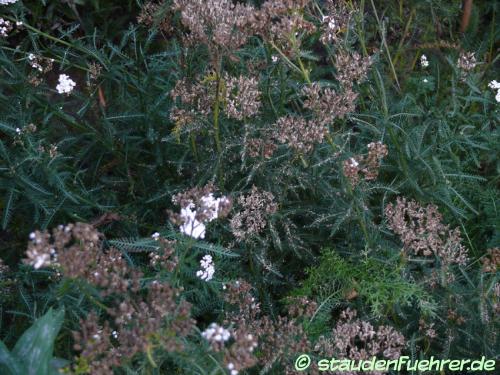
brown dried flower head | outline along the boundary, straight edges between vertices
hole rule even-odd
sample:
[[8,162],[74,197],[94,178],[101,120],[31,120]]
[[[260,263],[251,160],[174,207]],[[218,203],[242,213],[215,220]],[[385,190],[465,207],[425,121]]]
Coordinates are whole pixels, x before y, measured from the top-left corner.
[[274,138],[281,143],[285,144],[300,154],[306,154],[312,151],[315,145],[319,143],[322,143],[328,132],[328,129],[322,121],[316,119],[306,120],[306,118],[287,115],[278,119],[275,125],[275,131],[273,135]]
[[417,202],[398,196],[396,205],[388,204],[385,209],[385,215],[388,220],[388,225],[390,229],[399,235],[406,251],[411,250],[416,255],[422,255],[426,257],[435,257],[440,260],[442,266],[446,268],[452,264],[465,265],[467,262],[467,250],[461,243],[461,236],[458,228],[451,230],[448,225],[442,224],[442,216],[435,205],[430,204],[425,207],[420,206]]
[[254,185],[249,195],[241,195],[238,199],[238,203],[241,207],[243,209],[232,218],[230,223],[233,235],[240,241],[257,234],[261,233],[267,224],[267,217],[277,211],[277,204],[275,203],[273,194],[265,191],[259,191]]

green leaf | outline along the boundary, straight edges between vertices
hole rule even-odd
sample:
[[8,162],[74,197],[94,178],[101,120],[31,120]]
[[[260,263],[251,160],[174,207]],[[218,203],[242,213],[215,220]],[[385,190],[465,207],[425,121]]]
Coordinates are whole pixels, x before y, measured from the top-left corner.
[[50,365],[53,353],[54,342],[63,322],[64,313],[63,309],[55,313],[51,308],[45,315],[37,320],[21,337],[17,342],[12,352],[13,356],[23,363],[24,370],[23,374],[30,375],[49,375]]
[[8,349],[2,341],[0,341],[0,373],[7,375],[22,375],[22,370],[19,364],[9,351]]

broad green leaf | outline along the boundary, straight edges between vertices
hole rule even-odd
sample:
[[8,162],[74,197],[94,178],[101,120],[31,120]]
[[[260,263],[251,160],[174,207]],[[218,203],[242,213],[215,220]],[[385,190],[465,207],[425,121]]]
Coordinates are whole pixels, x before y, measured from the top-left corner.
[[22,375],[22,371],[21,367],[17,361],[9,351],[8,349],[2,341],[0,341],[0,373],[7,375]]
[[61,327],[63,320],[64,310],[54,312],[51,308],[45,315],[37,320],[21,337],[17,342],[12,352],[13,356],[21,362],[24,368],[23,375],[49,375],[50,365],[52,358],[55,339]]

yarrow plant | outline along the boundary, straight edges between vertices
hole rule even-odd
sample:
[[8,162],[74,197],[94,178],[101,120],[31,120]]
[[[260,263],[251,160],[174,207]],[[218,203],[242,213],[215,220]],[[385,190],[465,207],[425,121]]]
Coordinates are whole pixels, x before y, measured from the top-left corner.
[[307,352],[313,361],[308,373],[320,375],[314,361],[319,358],[395,360],[402,355],[414,358],[497,358],[500,304],[498,206],[498,108],[500,85],[495,78],[496,12],[488,2],[475,2],[471,13],[443,0],[432,0],[432,18],[426,1],[269,0],[168,0],[124,1],[0,1],[0,307],[0,373],[33,374],[64,373],[73,375],[138,373],[179,374],[292,374],[297,356]]

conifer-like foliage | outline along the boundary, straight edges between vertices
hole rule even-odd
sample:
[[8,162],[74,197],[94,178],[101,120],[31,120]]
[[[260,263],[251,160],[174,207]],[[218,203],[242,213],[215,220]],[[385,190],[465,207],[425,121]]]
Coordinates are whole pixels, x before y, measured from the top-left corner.
[[307,373],[318,374],[317,359],[395,359],[404,354],[413,359],[498,359],[500,232],[500,148],[498,122],[500,100],[498,3],[477,1],[465,11],[457,1],[289,0],[163,0],[159,1],[99,0],[0,0],[0,374],[23,374],[293,374],[297,356],[308,353],[313,361]]

